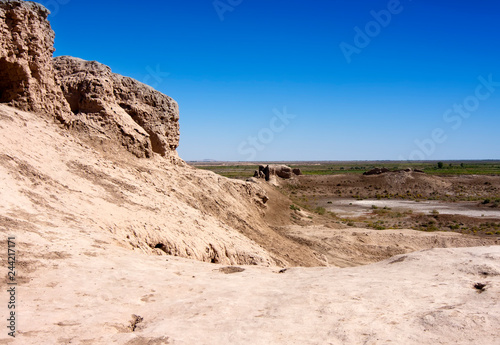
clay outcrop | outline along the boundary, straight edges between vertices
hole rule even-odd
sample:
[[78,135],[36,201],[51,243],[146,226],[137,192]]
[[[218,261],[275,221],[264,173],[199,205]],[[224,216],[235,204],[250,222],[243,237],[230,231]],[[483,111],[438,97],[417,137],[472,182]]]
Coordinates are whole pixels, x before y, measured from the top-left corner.
[[0,1],[0,103],[8,103],[22,110],[49,113],[59,118],[70,112],[69,106],[65,101],[61,91],[55,82],[52,61],[54,34],[47,19],[49,11],[42,6],[33,2],[17,1]]
[[153,152],[166,156],[176,156],[176,149],[179,143],[179,112],[177,103],[169,97],[138,81],[112,73],[110,68],[97,62],[68,57],[52,57],[54,50],[54,34],[47,19],[49,11],[41,5],[32,2],[0,0],[0,103],[6,103],[23,110],[51,115],[70,128],[76,129],[77,133],[91,139],[94,144],[105,143],[123,146],[138,157],[151,157]]
[[120,139],[123,145],[139,157],[149,157],[153,151],[164,156],[178,148],[179,138],[179,111],[177,103],[171,98],[136,80],[113,73],[109,67],[94,61],[86,61],[81,59],[65,56],[54,58],[55,76],[72,111],[72,125],[81,126],[97,134],[103,130],[108,134]]
[[301,169],[293,169],[285,165],[269,165],[265,166],[260,164],[259,170],[254,172],[254,177],[259,178],[264,178],[268,181],[274,176],[276,176],[285,179],[289,179],[296,175],[302,175]]

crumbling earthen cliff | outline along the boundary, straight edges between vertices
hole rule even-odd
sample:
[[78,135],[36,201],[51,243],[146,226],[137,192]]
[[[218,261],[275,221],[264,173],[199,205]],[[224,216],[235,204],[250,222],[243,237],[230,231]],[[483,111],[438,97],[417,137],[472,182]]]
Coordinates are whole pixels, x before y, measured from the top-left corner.
[[7,103],[23,110],[39,112],[51,115],[70,128],[76,129],[78,133],[90,139],[95,144],[104,143],[121,145],[138,157],[151,157],[154,152],[164,156],[174,156],[179,143],[179,112],[177,103],[169,97],[135,80],[112,73],[110,68],[97,62],[92,62],[70,57],[60,57],[53,59],[54,34],[47,19],[49,12],[41,5],[31,2],[2,0],[0,6],[0,103]]
[[63,56],[54,59],[56,78],[72,111],[71,124],[82,127],[95,135],[103,134],[117,139],[134,154],[140,157],[150,157],[152,152],[165,155],[176,150],[179,142],[179,111],[177,103],[171,98],[136,80],[113,73],[109,67],[94,61],[87,61],[73,57]]
[[267,185],[231,180],[206,171],[202,171],[186,166],[177,156],[176,149],[179,142],[179,112],[177,103],[169,97],[135,80],[112,73],[110,68],[100,63],[65,56],[52,59],[54,34],[47,20],[48,11],[40,5],[28,1],[0,1],[0,104],[0,127],[0,169],[6,178],[0,188],[2,199],[14,199],[14,203],[0,203],[0,214],[32,224],[43,232],[47,225],[34,219],[48,219],[57,226],[78,228],[98,236],[108,233],[123,246],[143,252],[179,256],[214,263],[270,265],[325,265],[324,261],[309,248],[281,234],[270,226],[269,219],[273,217],[287,222],[288,214],[281,214],[280,194]]
[[49,113],[60,118],[71,111],[63,96],[62,92],[55,82],[52,61],[52,55],[54,51],[54,34],[47,19],[49,11],[39,4],[22,1],[0,1],[0,103],[9,103],[24,110]]

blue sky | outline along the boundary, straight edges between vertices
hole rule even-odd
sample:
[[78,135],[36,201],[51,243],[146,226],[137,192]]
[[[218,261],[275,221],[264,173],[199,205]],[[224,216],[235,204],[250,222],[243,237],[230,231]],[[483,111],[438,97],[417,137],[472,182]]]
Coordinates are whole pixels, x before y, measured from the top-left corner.
[[135,1],[43,0],[44,4],[54,13],[48,16],[56,33],[56,55],[68,55],[101,62],[111,67],[113,71],[147,83],[176,100],[180,107],[181,140],[178,154],[186,160],[214,159],[239,161],[300,160],[499,159],[500,102],[500,4],[496,1],[367,0],[271,0],[172,0],[140,2]]

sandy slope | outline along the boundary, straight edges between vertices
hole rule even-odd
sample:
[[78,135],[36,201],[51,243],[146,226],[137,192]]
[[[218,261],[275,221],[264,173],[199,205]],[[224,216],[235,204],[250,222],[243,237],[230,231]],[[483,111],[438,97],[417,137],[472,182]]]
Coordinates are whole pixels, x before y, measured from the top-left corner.
[[4,202],[0,205],[0,215],[13,219],[85,227],[89,230],[112,232],[116,240],[132,249],[153,253],[167,253],[209,262],[229,264],[290,265],[321,265],[320,261],[309,248],[297,244],[273,231],[264,220],[264,213],[268,206],[263,203],[262,196],[266,195],[266,186],[224,178],[211,172],[195,169],[184,164],[180,159],[177,166],[158,156],[151,159],[139,159],[126,152],[109,148],[104,152],[99,151],[75,137],[46,118],[0,105],[0,196]]
[[[435,249],[392,258],[380,263],[352,268],[291,268],[282,273],[276,268],[240,266],[245,271],[229,274],[221,272],[221,266],[173,257],[150,256],[113,245],[111,236],[85,233],[84,229],[48,227],[18,232],[18,244],[21,250],[21,284],[18,288],[20,299],[18,344],[310,344],[498,344],[500,316],[500,247],[449,249]],[[130,327],[133,315],[143,318],[133,332]],[[473,286],[477,282],[487,283],[486,290],[480,294]],[[0,305],[6,305],[4,293]],[[14,343],[7,340],[0,340],[2,344]]]
[[[385,252],[385,248],[401,247],[406,251],[437,245],[467,244],[460,235],[404,233],[402,239],[391,233],[366,230],[342,230],[320,227],[294,227],[286,223],[289,214],[279,213],[289,204],[276,191],[265,185],[231,181],[211,173],[171,164],[158,157],[150,160],[128,159],[117,151],[101,152],[84,143],[48,119],[0,105],[0,246],[5,249],[7,236],[16,235],[18,283],[17,305],[19,334],[15,340],[8,338],[6,330],[0,332],[0,344],[390,344],[495,344],[499,336],[500,308],[500,247],[440,249],[407,254],[372,265],[347,268],[291,268],[280,274],[278,265],[322,265],[325,252],[332,263],[344,265],[355,257],[362,263],[384,258],[399,252]],[[0,306],[7,305],[6,280],[0,281]],[[225,274],[223,267],[210,261],[243,268],[241,272]],[[6,277],[6,256],[0,255],[0,276]],[[475,282],[487,283],[485,292],[479,293],[472,287]],[[286,230],[269,227],[270,217],[274,219],[273,227],[283,222]],[[261,194],[270,195],[268,204],[262,204]],[[6,319],[7,307],[0,309],[1,318]],[[187,258],[166,256],[165,250]]]

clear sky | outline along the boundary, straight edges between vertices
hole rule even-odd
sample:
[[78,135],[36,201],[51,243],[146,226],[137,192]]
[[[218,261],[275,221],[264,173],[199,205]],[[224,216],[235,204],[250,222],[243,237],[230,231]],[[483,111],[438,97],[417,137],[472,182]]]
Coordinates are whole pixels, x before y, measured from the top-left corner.
[[68,55],[101,62],[111,67],[114,72],[135,78],[174,98],[180,105],[181,140],[178,152],[186,160],[208,159],[241,161],[299,160],[500,159],[500,3],[496,0],[469,1],[399,0],[176,0],[148,1],[42,0],[53,13],[49,17],[56,34],[56,55]]

